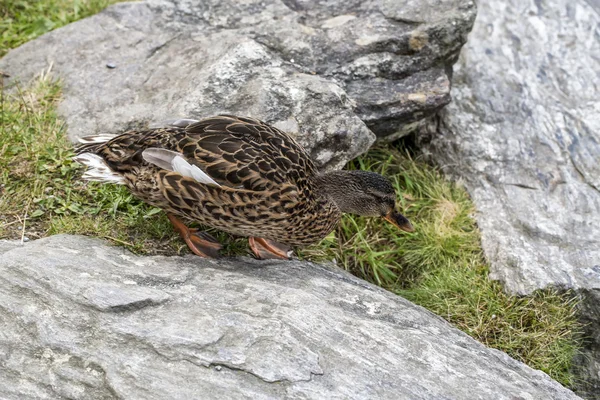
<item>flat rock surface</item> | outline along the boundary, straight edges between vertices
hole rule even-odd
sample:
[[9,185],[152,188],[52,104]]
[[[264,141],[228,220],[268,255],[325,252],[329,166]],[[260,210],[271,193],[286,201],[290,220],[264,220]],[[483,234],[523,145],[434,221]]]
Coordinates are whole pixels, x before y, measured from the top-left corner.
[[232,113],[260,118],[297,136],[321,167],[341,167],[350,159],[367,150],[377,136],[391,138],[406,134],[450,101],[450,79],[446,71],[456,59],[475,18],[476,8],[474,0],[431,0],[420,2],[404,0],[248,0],[244,1],[230,0],[148,0],[114,5],[96,15],[53,31],[10,52],[0,62],[0,70],[12,75],[8,82],[25,81],[50,67],[63,81],[63,100],[58,111],[66,119],[70,139],[98,133],[114,133],[175,118],[201,118],[220,113]]
[[95,239],[75,236],[59,235],[27,243],[23,246],[5,246],[0,261],[0,396],[4,399],[195,399],[486,399],[574,399],[579,398],[541,372],[536,371],[498,351],[489,349],[420,307],[335,268],[299,262],[261,262],[245,258],[214,261],[191,257],[139,257]]
[[600,13],[591,3],[583,0],[529,1],[513,0],[499,1],[480,1],[478,18],[455,73],[453,91],[454,101],[443,113],[439,130],[428,147],[435,159],[451,174],[464,180],[476,204],[485,253],[491,264],[493,279],[501,280],[508,291],[523,294],[550,286],[600,290]]

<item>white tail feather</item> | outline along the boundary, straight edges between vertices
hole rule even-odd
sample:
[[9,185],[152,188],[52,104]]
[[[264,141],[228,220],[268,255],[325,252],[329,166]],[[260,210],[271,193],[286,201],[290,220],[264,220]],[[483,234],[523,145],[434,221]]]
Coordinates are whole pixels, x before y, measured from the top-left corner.
[[84,144],[98,144],[107,142],[113,138],[118,135],[110,134],[99,134],[97,135],[92,135],[79,138],[78,139],[79,143]]
[[164,149],[156,148],[150,148],[143,151],[142,156],[146,161],[164,169],[176,172],[182,175],[193,179],[200,183],[220,187],[220,185],[216,182],[207,174],[195,165],[191,164],[184,159],[180,153]]
[[119,174],[111,170],[102,157],[92,153],[83,153],[73,157],[73,160],[88,167],[88,170],[83,174],[82,178],[87,180],[101,182],[109,183],[124,184],[124,178]]

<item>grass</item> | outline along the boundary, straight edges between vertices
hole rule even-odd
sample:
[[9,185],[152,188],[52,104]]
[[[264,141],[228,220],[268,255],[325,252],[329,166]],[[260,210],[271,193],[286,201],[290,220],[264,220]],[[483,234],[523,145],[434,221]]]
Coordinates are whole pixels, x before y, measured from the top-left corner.
[[[540,369],[567,386],[573,386],[574,378],[570,371],[572,359],[580,346],[580,327],[576,317],[577,299],[572,293],[543,290],[526,297],[511,296],[504,293],[500,285],[488,279],[488,268],[480,247],[480,237],[473,217],[474,209],[467,193],[460,185],[449,182],[436,170],[401,148],[389,146],[371,150],[368,154],[350,163],[349,167],[381,172],[391,178],[399,193],[399,204],[416,228],[413,234],[400,233],[384,221],[351,216],[345,216],[336,230],[320,244],[300,251],[300,257],[313,260],[332,260],[353,273],[426,307],[486,345],[499,349],[535,368]],[[176,254],[187,252],[187,248],[174,232],[162,212],[135,199],[123,187],[83,182],[79,179],[81,168],[72,161],[72,146],[65,138],[65,127],[56,114],[56,105],[60,98],[60,82],[54,81],[46,71],[27,86],[9,92],[2,90],[0,104],[0,238],[19,239],[23,237],[36,238],[58,233],[75,233],[106,238],[137,253]],[[34,27],[43,15],[55,27],[97,10],[110,1],[75,2],[52,0],[45,2],[0,3],[0,11],[14,22],[3,21],[1,53],[45,31]],[[218,234],[227,254],[246,253],[245,241]]]
[[10,49],[17,47],[22,44],[56,28],[85,17],[95,14],[107,6],[115,3],[119,0],[0,0],[0,58]]

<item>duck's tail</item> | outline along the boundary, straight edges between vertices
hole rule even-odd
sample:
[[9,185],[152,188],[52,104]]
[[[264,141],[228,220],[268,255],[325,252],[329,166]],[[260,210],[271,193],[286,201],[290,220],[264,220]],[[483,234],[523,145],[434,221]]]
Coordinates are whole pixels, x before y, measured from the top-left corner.
[[108,183],[125,184],[125,181],[122,175],[112,171],[103,158],[96,154],[85,152],[73,157],[73,160],[89,168],[82,176],[82,178],[90,181],[94,181]]
[[76,156],[72,159],[88,168],[81,178],[91,181],[108,183],[125,184],[124,177],[120,174],[115,172],[109,167],[104,159],[100,155],[95,154],[99,146],[104,144],[116,136],[108,134],[100,134],[96,135],[83,137],[79,139],[80,144],[75,148]]

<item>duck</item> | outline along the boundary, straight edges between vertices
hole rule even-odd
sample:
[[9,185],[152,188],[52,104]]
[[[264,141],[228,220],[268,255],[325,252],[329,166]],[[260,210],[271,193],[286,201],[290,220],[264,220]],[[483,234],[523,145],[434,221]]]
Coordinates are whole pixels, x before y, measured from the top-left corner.
[[248,239],[250,250],[258,259],[290,259],[293,248],[304,247],[320,241],[333,231],[344,213],[384,219],[404,232],[413,232],[414,228],[408,219],[397,210],[395,189],[389,179],[377,173],[359,170],[337,170],[320,173],[308,153],[292,136],[258,119],[229,115],[218,115],[199,120],[183,119],[172,121],[158,128],[126,131],[120,134],[98,134],[80,138],[73,160],[88,168],[82,176],[85,180],[126,186],[135,197],[166,212],[171,223],[193,253],[202,257],[218,258],[222,246],[211,234],[187,226],[193,222]]

